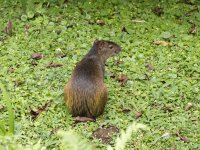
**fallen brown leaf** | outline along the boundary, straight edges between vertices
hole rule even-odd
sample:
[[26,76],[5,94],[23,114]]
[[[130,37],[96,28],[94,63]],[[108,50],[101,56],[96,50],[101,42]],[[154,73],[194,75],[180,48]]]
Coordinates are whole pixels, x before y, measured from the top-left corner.
[[62,64],[56,64],[52,62],[50,62],[47,67],[48,68],[55,68],[63,66]]
[[4,27],[4,32],[7,34],[11,34],[12,32],[12,22],[9,20],[5,28]]
[[180,140],[181,140],[185,143],[189,143],[189,139],[185,137],[182,137],[178,131],[176,134],[176,136],[180,138]]
[[120,82],[120,85],[123,85],[127,82],[128,78],[125,74],[120,74],[118,78],[117,79],[118,82]]
[[119,129],[117,127],[113,126],[110,126],[106,127],[99,128],[95,131],[93,132],[92,137],[98,139],[99,139],[103,142],[101,143],[108,144],[110,142],[114,133],[118,133],[119,131]]
[[84,117],[83,117],[78,116],[74,118],[74,120],[76,123],[81,122],[95,122],[96,120],[92,118]]
[[163,41],[157,40],[159,41],[154,41],[153,43],[157,45],[168,46],[172,46],[172,43],[171,42]]
[[188,138],[184,137],[180,137],[180,139],[186,143],[190,142],[189,141]]
[[39,53],[33,53],[31,56],[32,59],[34,59],[38,60],[43,58],[43,54]]
[[31,113],[30,111],[32,119],[35,120],[40,113],[47,110],[48,108],[52,103],[50,100],[49,102],[45,103],[45,106],[44,104],[41,108],[40,106],[37,110],[31,110]]
[[138,111],[140,112],[135,112],[134,116],[136,120],[137,119],[139,118],[143,115],[143,111]]

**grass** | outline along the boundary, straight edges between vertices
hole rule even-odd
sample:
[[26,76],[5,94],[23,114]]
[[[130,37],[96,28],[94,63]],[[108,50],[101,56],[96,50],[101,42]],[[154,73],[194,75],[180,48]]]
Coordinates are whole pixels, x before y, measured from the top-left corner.
[[3,94],[3,98],[7,108],[8,114],[8,120],[7,122],[9,123],[5,124],[5,122],[1,121],[0,122],[0,135],[8,135],[6,134],[10,135],[14,134],[14,114],[11,102],[8,94],[6,90],[5,89],[4,85],[0,82],[0,89],[2,90]]
[[[177,149],[198,149],[200,136],[200,91],[199,77],[200,55],[200,37],[199,33],[200,19],[200,13],[197,11],[190,11],[200,6],[197,0],[194,6],[177,0],[161,1],[156,0],[146,1],[123,1],[117,0],[96,2],[87,0],[83,2],[70,0],[62,5],[51,2],[49,3],[36,3],[34,7],[34,12],[28,12],[24,14],[20,4],[15,1],[9,2],[0,0],[0,12],[1,16],[0,21],[0,32],[4,29],[9,19],[13,22],[12,34],[8,35],[2,32],[0,34],[0,55],[1,65],[0,78],[6,85],[13,104],[15,115],[15,134],[17,143],[24,145],[30,145],[38,143],[38,140],[49,149],[59,149],[61,141],[56,132],[59,129],[67,131],[71,129],[83,139],[89,143],[93,143],[97,149],[104,149],[108,146],[95,139],[91,139],[92,133],[98,128],[103,125],[113,125],[121,130],[125,130],[133,122],[137,122],[145,125],[151,130],[145,132],[141,131],[134,134],[132,139],[126,146],[126,150],[134,148],[139,149],[169,149],[175,145]],[[105,39],[114,41],[120,45],[123,49],[118,57],[122,63],[116,64],[115,59],[111,59],[107,62],[107,66],[105,80],[109,93],[109,100],[103,115],[99,117],[95,123],[82,123],[74,125],[71,116],[67,111],[63,101],[63,87],[68,80],[75,65],[87,52],[95,39]],[[40,113],[33,122],[30,110],[36,111],[47,103],[52,100],[52,103],[47,110]],[[122,73],[126,74],[129,79],[123,88],[112,76],[115,75],[117,78]],[[157,6],[163,7],[164,14],[160,16],[155,15],[151,10]],[[40,52],[45,56],[40,60],[32,60],[30,57],[33,52]],[[63,64],[63,67],[55,68],[47,68],[47,65],[52,61],[59,64]],[[7,117],[7,109],[0,109],[0,120],[5,120]],[[154,44],[155,41],[162,41],[173,44],[166,46]],[[188,144],[175,135],[178,131],[182,137],[189,139]],[[137,119],[134,118],[134,114],[139,111],[143,111],[143,115]],[[61,58],[56,56],[61,52],[65,53],[68,57]],[[96,24],[97,20],[103,20],[106,24],[103,26]],[[196,28],[193,34],[189,34],[193,23]],[[188,103],[192,104],[193,108],[186,110]],[[110,143],[113,145],[117,137],[115,135]],[[144,67],[150,64],[153,66],[153,70]],[[5,104],[1,96],[0,105],[4,106]],[[127,114],[122,111],[126,109],[130,109]],[[121,31],[124,27],[128,32]]]

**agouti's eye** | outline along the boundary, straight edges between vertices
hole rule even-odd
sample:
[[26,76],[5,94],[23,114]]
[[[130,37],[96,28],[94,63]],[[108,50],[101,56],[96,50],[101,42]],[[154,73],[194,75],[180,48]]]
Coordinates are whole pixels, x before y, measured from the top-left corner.
[[113,47],[113,45],[109,45],[109,48],[112,49]]

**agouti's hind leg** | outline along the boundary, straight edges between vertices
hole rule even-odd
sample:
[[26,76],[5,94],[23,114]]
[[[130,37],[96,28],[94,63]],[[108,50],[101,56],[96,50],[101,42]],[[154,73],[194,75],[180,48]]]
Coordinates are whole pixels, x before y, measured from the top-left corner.
[[95,122],[97,120],[94,118],[84,117],[78,116],[76,117],[74,117],[74,121],[78,123],[79,122]]

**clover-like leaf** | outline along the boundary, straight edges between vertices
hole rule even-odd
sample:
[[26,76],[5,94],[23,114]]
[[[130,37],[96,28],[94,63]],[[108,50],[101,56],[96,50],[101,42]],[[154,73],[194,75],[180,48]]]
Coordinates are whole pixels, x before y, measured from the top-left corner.
[[22,15],[21,18],[21,20],[25,22],[25,20],[26,22],[28,18],[27,15]]
[[169,39],[171,37],[171,33],[167,31],[162,33],[162,37],[165,39]]
[[27,14],[28,18],[33,18],[34,16],[34,12],[32,11],[28,11]]

